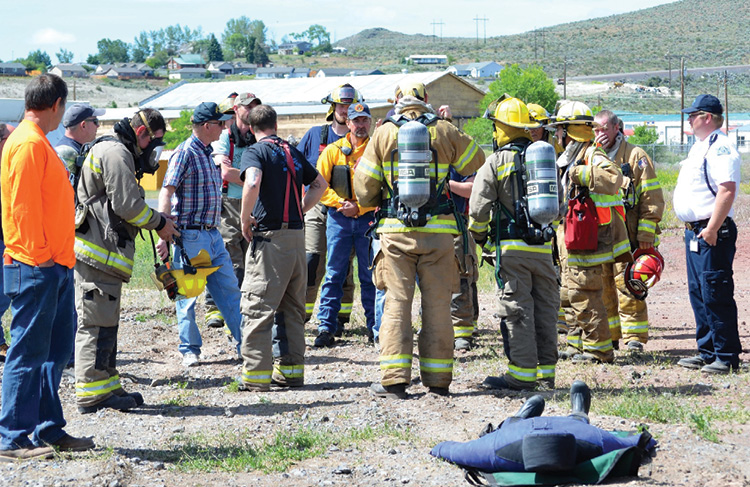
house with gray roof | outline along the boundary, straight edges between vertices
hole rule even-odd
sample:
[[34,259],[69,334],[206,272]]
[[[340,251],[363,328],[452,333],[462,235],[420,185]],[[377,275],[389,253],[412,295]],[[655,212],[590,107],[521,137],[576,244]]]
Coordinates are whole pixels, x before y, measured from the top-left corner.
[[6,62],[4,63],[0,63],[0,75],[11,76],[26,76],[26,68],[23,64],[16,62]]
[[488,62],[484,62],[452,65],[446,70],[457,76],[476,78],[489,78],[496,77],[499,72],[505,67],[493,61]]

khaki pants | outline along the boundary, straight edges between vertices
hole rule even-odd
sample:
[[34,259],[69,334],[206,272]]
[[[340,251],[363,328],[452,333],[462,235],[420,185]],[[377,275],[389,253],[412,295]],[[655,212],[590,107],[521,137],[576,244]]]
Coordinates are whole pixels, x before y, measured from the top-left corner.
[[567,280],[569,291],[570,302],[575,314],[575,321],[570,326],[567,337],[568,346],[593,355],[603,362],[611,362],[615,359],[612,344],[607,318],[607,314],[602,295],[603,284],[602,273],[602,266],[584,267],[567,266]]
[[451,315],[455,338],[470,338],[475,330],[478,317],[478,310],[476,290],[476,281],[478,277],[478,271],[476,249],[476,245],[472,237],[467,233],[467,251],[464,253],[463,236],[459,235],[454,236],[454,251],[458,260],[464,262],[463,269],[460,269],[460,294],[451,300]]
[[[319,203],[305,215],[305,249],[307,262],[308,276],[305,299],[305,322],[312,317],[321,282],[325,274],[326,266],[327,242],[326,235],[327,207]],[[352,272],[352,261],[355,255],[352,249],[347,277],[344,283],[343,294],[339,316],[339,321],[343,323],[348,322],[352,310],[355,285]]]
[[642,300],[638,300],[623,292],[625,288],[624,275],[628,263],[613,263],[603,265],[603,276],[604,286],[603,297],[607,311],[609,328],[613,341],[622,339],[625,344],[631,341],[638,341],[644,344],[648,342],[648,312],[646,302]]
[[376,286],[387,293],[379,337],[380,345],[381,382],[384,386],[410,383],[413,350],[412,303],[418,275],[422,299],[422,325],[418,340],[421,379],[424,386],[447,388],[452,381],[453,349],[454,341],[450,310],[451,294],[460,290],[459,273],[453,245],[453,235],[418,232],[381,234],[381,249],[376,259],[374,277]]
[[78,317],[78,325],[75,344],[76,401],[79,406],[85,407],[94,405],[107,399],[113,394],[124,396],[125,392],[121,387],[116,366],[117,339],[120,311],[122,280],[78,261],[74,267],[75,281],[76,309]]
[[505,284],[504,289],[498,291],[499,299],[499,314],[502,318],[501,325],[505,354],[509,362],[508,371],[505,375],[506,380],[512,387],[522,389],[534,389],[537,380],[543,380],[550,386],[554,386],[556,364],[558,355],[556,323],[559,304],[557,279],[551,259],[546,259],[502,256],[501,272]]
[[[283,229],[274,231],[256,232],[246,257],[245,276],[242,288],[241,310],[244,317],[241,350],[243,358],[242,382],[245,387],[256,390],[269,390],[271,379],[285,385],[302,385],[304,381],[304,291],[307,278],[304,251],[304,234],[302,230]],[[277,358],[275,365],[272,353],[272,326],[274,322],[274,314],[283,321],[288,345],[286,353]]]

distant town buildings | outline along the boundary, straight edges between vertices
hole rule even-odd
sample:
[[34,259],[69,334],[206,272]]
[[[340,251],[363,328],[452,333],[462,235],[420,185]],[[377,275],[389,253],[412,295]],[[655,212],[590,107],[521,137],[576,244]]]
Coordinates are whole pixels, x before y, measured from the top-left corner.
[[418,55],[414,54],[406,58],[406,63],[425,65],[432,65],[447,64],[447,55]]
[[465,64],[458,64],[448,67],[447,70],[457,76],[476,78],[489,78],[496,77],[500,71],[505,67],[493,61],[489,61],[487,62],[481,62]]

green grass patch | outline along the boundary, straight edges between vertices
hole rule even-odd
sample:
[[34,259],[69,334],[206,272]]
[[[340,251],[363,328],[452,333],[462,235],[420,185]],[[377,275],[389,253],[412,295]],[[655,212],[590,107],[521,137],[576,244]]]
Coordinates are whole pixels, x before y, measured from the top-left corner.
[[744,424],[750,421],[750,412],[744,407],[734,407],[728,405],[721,409],[710,406],[701,405],[702,397],[679,393],[661,393],[649,388],[643,388],[619,392],[615,395],[597,397],[591,408],[599,414],[610,415],[638,421],[649,421],[659,423],[679,423],[686,424],[699,436],[709,441],[718,442],[718,436],[719,432],[716,428],[715,422],[728,422]]
[[209,472],[215,471],[244,472],[255,470],[267,473],[285,471],[295,464],[304,460],[324,455],[330,446],[348,447],[361,443],[386,438],[401,440],[412,440],[410,431],[399,430],[387,424],[379,427],[366,426],[360,429],[351,429],[339,432],[306,425],[292,431],[277,432],[271,438],[255,441],[251,440],[257,435],[247,430],[238,432],[229,432],[225,431],[213,436],[202,433],[188,436],[177,436],[172,439],[173,445],[165,460],[174,462],[178,470]]

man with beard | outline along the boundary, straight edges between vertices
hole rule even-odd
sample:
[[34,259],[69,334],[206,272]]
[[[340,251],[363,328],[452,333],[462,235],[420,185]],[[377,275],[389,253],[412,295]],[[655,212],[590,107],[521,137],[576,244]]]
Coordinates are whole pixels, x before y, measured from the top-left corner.
[[[349,260],[352,249],[357,253],[361,298],[366,318],[368,338],[373,340],[375,290],[369,265],[370,259],[369,251],[370,241],[366,235],[374,215],[375,207],[361,207],[352,191],[351,177],[369,141],[369,132],[371,125],[371,116],[369,107],[363,103],[355,103],[349,106],[347,125],[350,133],[327,147],[320,156],[317,167],[318,171],[329,184],[321,200],[327,211],[327,252],[326,277],[322,288],[318,317],[320,323],[318,327],[319,333],[314,343],[315,347],[330,346],[334,341],[334,335],[338,326],[344,282],[350,267]],[[344,188],[331,187],[333,171],[345,168],[345,181]]]
[[[312,165],[316,167],[319,156],[328,145],[342,138],[349,130],[346,124],[348,108],[350,104],[365,101],[360,93],[349,84],[344,84],[335,89],[320,101],[325,104],[331,104],[325,120],[332,123],[311,128],[303,137],[298,147]],[[319,204],[305,215],[305,237],[306,257],[308,269],[308,280],[306,294],[306,320],[309,320],[312,315],[320,284],[325,270],[326,260],[326,225],[327,211],[325,205]],[[336,332],[337,337],[342,333],[344,324],[349,321],[352,306],[354,287],[350,265],[350,270],[346,281],[339,315],[340,325]]]

